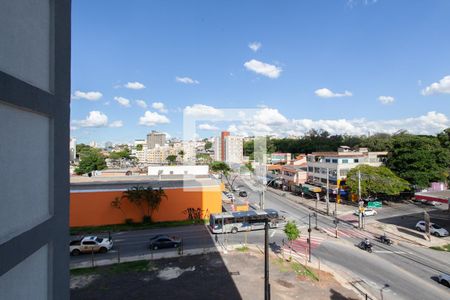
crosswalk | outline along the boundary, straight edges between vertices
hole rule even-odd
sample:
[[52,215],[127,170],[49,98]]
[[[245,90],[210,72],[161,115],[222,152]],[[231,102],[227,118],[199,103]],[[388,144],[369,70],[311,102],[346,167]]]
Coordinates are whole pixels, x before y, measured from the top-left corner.
[[[362,231],[355,228],[339,228],[338,231],[338,237],[341,238],[353,238],[362,239],[366,238],[373,239],[374,235],[368,232]],[[336,233],[335,227],[328,227],[326,228],[321,228],[321,230],[330,236],[335,237]]]
[[[308,254],[309,245],[308,244],[307,236],[301,236],[299,239],[295,240],[290,243],[285,244],[283,248],[285,252],[289,252],[291,250],[291,246],[293,251],[295,255],[302,257],[306,257]],[[323,237],[311,237],[311,248],[312,250],[320,246],[320,244],[326,239]]]

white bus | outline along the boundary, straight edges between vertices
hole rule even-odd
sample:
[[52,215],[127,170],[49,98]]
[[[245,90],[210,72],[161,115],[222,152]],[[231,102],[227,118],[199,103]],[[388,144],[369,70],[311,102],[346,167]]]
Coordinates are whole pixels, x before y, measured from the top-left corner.
[[264,229],[265,224],[265,220],[269,219],[269,224],[270,228],[274,228],[278,227],[278,211],[271,209],[265,209],[267,210],[262,210],[238,212],[227,212],[219,214],[212,214],[210,217],[210,228],[213,233],[236,233],[239,231],[246,231]]

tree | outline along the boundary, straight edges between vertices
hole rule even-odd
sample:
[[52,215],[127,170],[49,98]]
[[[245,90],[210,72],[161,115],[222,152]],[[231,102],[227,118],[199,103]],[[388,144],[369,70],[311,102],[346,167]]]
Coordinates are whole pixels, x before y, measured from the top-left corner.
[[417,187],[422,188],[428,187],[431,182],[447,180],[450,163],[450,153],[447,149],[443,148],[438,138],[431,136],[421,136],[402,133],[393,136],[391,149],[390,149],[386,165],[399,176]]
[[292,246],[292,242],[300,237],[300,233],[301,233],[294,221],[288,221],[285,226],[284,228],[284,232],[289,242],[290,248],[290,254],[291,256]]
[[441,144],[441,146],[449,150],[450,150],[450,128],[448,128],[446,129],[437,135],[437,137]]
[[112,159],[130,159],[131,152],[126,146],[126,148],[120,151],[114,152],[116,151],[114,151],[109,154],[109,158]]
[[378,133],[371,136],[362,139],[362,140],[359,144],[360,147],[366,147],[371,151],[388,151],[391,147],[392,146],[391,142],[392,138],[390,134],[380,133]]
[[176,163],[177,157],[176,155],[170,155],[168,156],[167,156],[166,160],[168,161],[169,165],[174,165]]
[[204,164],[210,164],[212,161],[212,159],[210,155],[206,153],[200,153],[196,154],[197,163]]
[[181,160],[184,161],[184,157],[185,153],[183,150],[181,150],[178,152],[178,156],[179,154],[181,156]]
[[154,211],[158,209],[161,202],[163,198],[167,199],[167,195],[165,193],[161,188],[157,189],[150,187],[145,188],[141,186],[133,186],[124,192],[123,198],[125,198],[129,201],[134,204],[142,211],[143,217],[143,222],[148,223],[152,222],[152,216]]
[[238,176],[239,175],[231,175],[231,169],[227,163],[219,161],[215,161],[210,164],[210,169],[212,172],[220,174],[227,182],[231,190],[233,190],[233,186],[234,182]]
[[138,151],[142,151],[143,149],[143,145],[142,144],[138,144],[137,146],[136,144],[136,150]]
[[79,175],[88,173],[92,171],[98,170],[102,170],[106,168],[106,165],[105,158],[101,152],[97,149],[90,148],[92,149],[88,150],[84,150],[81,154],[80,152],[80,162],[79,166],[75,170],[75,172]]
[[359,165],[348,172],[347,177],[347,184],[353,194],[358,194],[359,185],[358,182],[358,172],[361,172],[361,197],[376,196],[380,194],[391,196],[398,195],[409,188],[409,183],[396,175],[388,168],[384,166],[376,167],[365,165]]
[[212,142],[211,142],[207,140],[205,143],[205,150],[211,149],[212,147]]

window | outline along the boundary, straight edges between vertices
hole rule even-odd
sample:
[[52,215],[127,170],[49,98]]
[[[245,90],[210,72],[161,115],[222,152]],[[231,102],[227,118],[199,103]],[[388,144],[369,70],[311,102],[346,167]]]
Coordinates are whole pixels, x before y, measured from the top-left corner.
[[342,159],[342,163],[348,163],[348,159]]
[[332,159],[332,163],[338,164],[336,163],[338,163],[338,159]]
[[354,163],[359,163],[359,159],[354,159]]
[[330,159],[325,159],[326,164],[327,163],[330,163]]
[[89,246],[94,245],[96,245],[96,242],[94,241],[87,241],[83,242],[83,245]]

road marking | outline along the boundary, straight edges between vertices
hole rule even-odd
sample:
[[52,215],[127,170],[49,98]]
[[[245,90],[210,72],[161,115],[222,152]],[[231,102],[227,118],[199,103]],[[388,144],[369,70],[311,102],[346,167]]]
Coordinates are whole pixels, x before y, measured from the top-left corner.
[[399,251],[383,250],[376,250],[372,252],[377,253],[385,253],[400,254],[407,254],[407,253],[403,251]]
[[276,231],[277,230],[273,230],[273,231],[270,236],[271,237],[273,237],[275,235]]

